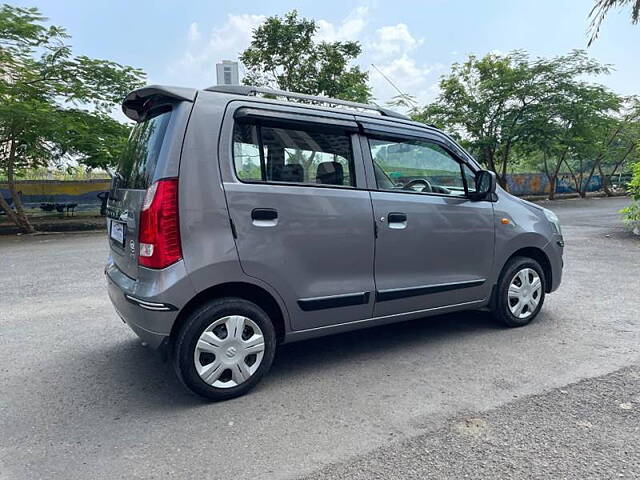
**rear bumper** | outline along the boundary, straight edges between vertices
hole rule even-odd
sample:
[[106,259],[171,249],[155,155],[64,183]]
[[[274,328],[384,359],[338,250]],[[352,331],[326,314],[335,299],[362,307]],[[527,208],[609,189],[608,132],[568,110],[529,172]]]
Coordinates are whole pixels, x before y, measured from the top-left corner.
[[[132,279],[120,271],[115,264],[109,262],[105,269],[108,286],[108,293],[111,301],[116,311],[122,320],[145,342],[152,348],[159,348],[171,333],[172,328],[178,315],[182,303],[178,297],[178,304],[168,302],[167,299],[173,288],[159,292],[155,295],[147,295],[150,291],[149,285],[141,285],[142,281]],[[156,274],[162,277],[161,271]]]

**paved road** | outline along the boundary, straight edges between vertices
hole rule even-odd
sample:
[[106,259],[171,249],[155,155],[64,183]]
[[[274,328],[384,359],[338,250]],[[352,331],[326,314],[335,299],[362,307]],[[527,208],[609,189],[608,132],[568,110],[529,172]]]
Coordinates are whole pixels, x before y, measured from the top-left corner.
[[438,432],[470,412],[479,418],[491,410],[509,422],[508,411],[524,397],[541,394],[587,378],[603,375],[640,362],[639,270],[640,242],[622,231],[617,212],[626,199],[562,200],[551,205],[563,222],[567,244],[565,276],[561,290],[548,297],[542,314],[528,328],[511,330],[499,328],[486,313],[470,312],[382,327],[282,347],[271,374],[248,396],[221,404],[207,404],[183,391],[170,369],[139,343],[134,335],[117,318],[108,302],[102,270],[107,248],[102,234],[78,234],[0,239],[0,478],[187,478],[201,474],[207,478],[294,478],[306,474],[330,475],[334,468],[380,457],[380,448],[402,448],[403,442],[424,441],[428,432]]
[[390,445],[348,461],[327,467],[309,476],[305,480],[379,480],[400,479],[404,480],[513,479],[555,479],[597,480],[617,478],[639,479],[640,473],[640,368],[635,366],[539,395],[524,397],[487,412],[456,416],[434,430]]

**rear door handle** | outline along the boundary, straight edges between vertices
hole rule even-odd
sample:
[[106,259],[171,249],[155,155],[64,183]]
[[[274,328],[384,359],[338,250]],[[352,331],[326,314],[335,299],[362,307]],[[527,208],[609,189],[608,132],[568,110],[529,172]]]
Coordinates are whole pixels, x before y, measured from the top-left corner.
[[261,227],[276,226],[278,217],[278,212],[274,209],[264,208],[257,208],[252,210],[251,215],[253,225]]
[[405,213],[397,212],[390,212],[387,216],[389,228],[396,229],[402,229],[406,228],[407,224],[407,216]]

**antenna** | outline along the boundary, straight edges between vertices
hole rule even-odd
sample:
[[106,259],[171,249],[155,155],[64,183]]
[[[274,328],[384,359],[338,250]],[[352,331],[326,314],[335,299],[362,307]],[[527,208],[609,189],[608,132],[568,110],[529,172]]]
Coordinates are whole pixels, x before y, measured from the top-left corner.
[[408,101],[415,106],[416,106],[416,104],[411,98],[409,95],[400,90],[398,86],[379,69],[376,65],[372,63],[371,65],[399,94],[402,97]]

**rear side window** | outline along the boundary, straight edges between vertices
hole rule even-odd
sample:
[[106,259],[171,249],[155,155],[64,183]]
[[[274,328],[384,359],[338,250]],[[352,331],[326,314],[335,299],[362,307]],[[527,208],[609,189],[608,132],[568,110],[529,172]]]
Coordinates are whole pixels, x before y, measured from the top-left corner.
[[171,108],[167,106],[161,108],[149,115],[145,121],[136,124],[131,133],[120,160],[117,171],[116,180],[116,188],[135,189],[147,189],[151,183],[171,115]]
[[327,131],[315,128],[306,128],[269,125],[247,122],[236,122],[234,129],[234,139],[233,152],[236,175],[243,182],[273,182],[333,185],[334,186],[355,186],[353,159],[350,136],[347,132]]

